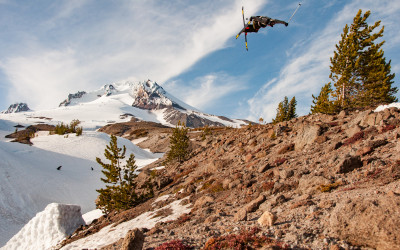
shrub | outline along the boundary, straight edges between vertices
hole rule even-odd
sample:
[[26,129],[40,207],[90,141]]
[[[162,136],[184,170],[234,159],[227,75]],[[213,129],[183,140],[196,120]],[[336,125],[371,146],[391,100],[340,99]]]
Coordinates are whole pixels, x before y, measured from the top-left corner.
[[76,136],[78,136],[82,135],[83,130],[82,127],[78,127],[77,129],[76,127]]
[[396,126],[391,124],[389,125],[387,125],[383,127],[381,133],[384,133],[392,130],[396,128]]
[[166,242],[162,244],[156,248],[154,249],[157,250],[185,250],[192,249],[192,247],[187,245],[183,244],[183,242],[179,240],[171,240],[173,241]]
[[186,214],[182,214],[177,220],[176,223],[180,225],[190,220],[191,219],[191,215],[184,213]]
[[208,136],[212,134],[211,131],[210,127],[208,126],[204,126],[206,127],[202,128],[202,132],[201,137],[203,141],[207,138],[205,137]]
[[62,122],[57,125],[56,126],[54,132],[56,134],[60,135],[64,135],[68,133],[76,133],[77,137],[78,136],[82,135],[83,128],[81,127],[77,127],[80,123],[80,121],[76,119],[72,120],[74,121],[71,121],[70,125],[65,124]]
[[273,181],[269,181],[271,182],[266,182],[262,183],[262,187],[264,191],[268,191],[273,189],[274,187],[275,182]]
[[273,240],[262,235],[260,236],[256,234],[261,230],[255,227],[248,230],[243,230],[238,234],[231,234],[217,237],[213,237],[208,240],[205,245],[204,250],[225,249],[256,249],[260,248],[265,244],[273,242]]
[[213,179],[209,179],[211,180],[206,181],[200,189],[200,191],[204,190],[209,189],[214,182],[215,180]]
[[210,193],[217,193],[223,191],[224,191],[223,184],[220,182],[214,182],[208,189]]
[[358,141],[364,138],[364,133],[365,132],[361,131],[355,134],[350,138],[346,139],[343,144],[344,145],[346,146],[349,145],[353,144]]
[[276,166],[277,166],[281,165],[287,161],[287,159],[285,158],[279,158],[274,161],[274,162]]
[[339,183],[328,184],[326,185],[321,185],[318,189],[322,192],[330,192],[335,189],[339,187],[339,186],[343,184],[339,182]]

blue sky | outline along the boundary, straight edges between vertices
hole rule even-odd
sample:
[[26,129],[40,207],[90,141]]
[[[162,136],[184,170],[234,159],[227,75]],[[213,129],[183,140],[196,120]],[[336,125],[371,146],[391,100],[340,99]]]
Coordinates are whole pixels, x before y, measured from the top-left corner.
[[46,0],[34,1],[0,0],[0,110],[6,109],[10,103],[25,102],[33,109],[55,108],[70,93],[95,90],[106,84],[118,81],[129,80],[141,81],[151,79],[163,86],[168,92],[195,107],[209,113],[236,118],[245,118],[257,121],[261,117],[268,122],[275,117],[277,104],[286,96],[290,97],[296,96],[298,115],[309,114],[313,94],[318,94],[322,86],[329,81],[329,61],[346,23],[350,24],[359,9],[373,12],[368,20],[370,26],[377,20],[382,20],[385,30],[383,39],[387,41],[383,47],[387,61],[392,59],[392,72],[396,73],[395,86],[400,88],[399,80],[400,70],[400,33],[397,28],[400,21],[400,1],[386,0],[305,0],[288,27],[281,25],[261,30],[258,34],[248,34],[249,51],[245,50],[243,36],[236,40],[235,36],[242,27],[241,7],[244,6],[246,17],[253,15],[264,15],[287,21],[300,2],[288,0],[281,1],[263,0],[180,0],[170,1],[156,0],[138,1],[76,0]]

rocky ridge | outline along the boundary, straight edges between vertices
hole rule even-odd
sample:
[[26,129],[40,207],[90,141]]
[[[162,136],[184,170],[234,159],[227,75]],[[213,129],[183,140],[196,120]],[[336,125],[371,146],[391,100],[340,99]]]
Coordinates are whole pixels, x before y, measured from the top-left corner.
[[[156,197],[130,210],[102,217],[90,225],[77,230],[64,244],[94,233],[106,225],[130,220],[144,211],[160,208],[173,201],[188,197],[193,209],[175,221],[159,223],[153,228],[141,229],[144,234],[143,249],[154,249],[163,244],[182,244],[197,249],[217,249],[222,246],[230,246],[247,243],[250,247],[237,249],[278,249],[282,248],[309,249],[398,249],[400,245],[400,234],[398,227],[400,219],[400,111],[396,107],[379,112],[368,110],[348,113],[344,111],[337,115],[308,115],[278,124],[254,125],[238,129],[228,128],[212,130],[212,134],[204,137],[199,132],[191,133],[193,151],[190,159],[182,164],[170,164],[161,169],[153,169],[163,165],[163,159],[144,169],[138,176],[139,187],[147,181],[151,181],[157,189]],[[115,243],[104,249],[120,249],[123,239],[115,239]],[[155,198],[169,194],[169,199],[154,204]]]
[[25,103],[13,103],[15,104],[11,104],[8,109],[0,113],[7,114],[16,113],[30,111],[30,110],[27,104]]

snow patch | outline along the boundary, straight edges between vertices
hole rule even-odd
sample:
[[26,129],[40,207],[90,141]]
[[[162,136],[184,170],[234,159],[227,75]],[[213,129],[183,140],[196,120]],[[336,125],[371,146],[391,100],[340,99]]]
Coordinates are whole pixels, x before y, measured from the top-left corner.
[[399,109],[400,109],[400,103],[392,103],[388,105],[381,105],[377,107],[374,111],[375,112],[379,112],[384,110],[388,108],[395,107]]
[[3,249],[30,249],[34,250],[39,249],[50,249],[51,247],[56,245],[67,236],[72,234],[80,225],[85,225],[85,222],[82,217],[80,206],[63,204],[51,203],[46,207],[44,211],[40,212],[23,227],[15,236],[11,238]]
[[93,221],[94,220],[99,218],[104,215],[102,211],[100,209],[96,209],[94,210],[93,210],[82,215],[83,218],[86,224],[86,225],[90,225]]
[[148,137],[143,137],[141,138],[135,139],[131,141],[132,143],[136,145],[148,139]]
[[159,202],[160,201],[164,201],[168,199],[171,195],[165,195],[158,197],[153,203],[153,204]]
[[155,167],[150,170],[160,170],[165,168],[165,166],[158,166],[160,167]]
[[[190,208],[191,204],[181,205],[181,201],[188,198],[183,198],[185,199],[175,201],[168,205],[164,207],[154,211],[150,212],[146,212],[129,221],[124,222],[116,226],[113,224],[103,228],[98,232],[85,238],[80,239],[69,244],[63,247],[62,249],[86,249],[84,248],[93,249],[100,249],[100,248],[115,242],[121,238],[124,238],[128,231],[137,228],[150,228],[154,227],[157,222],[163,222],[171,220],[175,220],[179,218],[182,214],[190,212]],[[173,211],[171,215],[162,218],[160,217],[152,217],[160,210],[169,208]]]

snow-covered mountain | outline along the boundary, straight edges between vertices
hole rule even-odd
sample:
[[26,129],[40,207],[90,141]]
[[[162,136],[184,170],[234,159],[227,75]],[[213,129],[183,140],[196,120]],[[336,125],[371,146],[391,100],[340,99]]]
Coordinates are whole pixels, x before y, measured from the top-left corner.
[[[143,120],[157,122],[171,126],[177,125],[178,121],[184,122],[189,127],[199,127],[207,125],[211,126],[230,126],[237,127],[246,123],[240,120],[235,120],[220,116],[206,114],[187,104],[166,92],[161,86],[150,80],[142,82],[133,82],[129,81],[120,83],[114,83],[105,85],[98,90],[89,92],[84,91],[80,91],[74,94],[69,94],[67,98],[60,103],[59,107],[75,109],[74,106],[78,106],[82,111],[90,106],[96,105],[102,109],[117,105],[115,102],[118,101],[120,106],[121,112],[118,114],[123,117],[134,116]],[[116,121],[120,119],[114,117],[109,119]]]
[[17,113],[21,112],[30,111],[30,110],[27,104],[25,103],[13,103],[15,104],[11,104],[7,110],[1,112],[1,113],[8,114],[13,113]]

